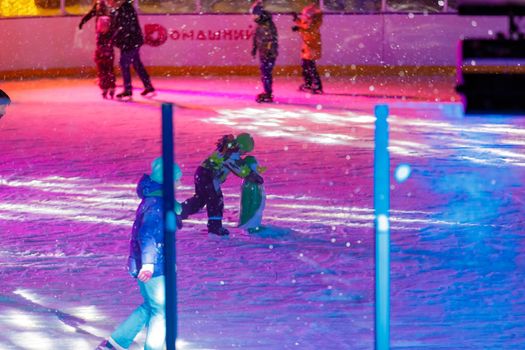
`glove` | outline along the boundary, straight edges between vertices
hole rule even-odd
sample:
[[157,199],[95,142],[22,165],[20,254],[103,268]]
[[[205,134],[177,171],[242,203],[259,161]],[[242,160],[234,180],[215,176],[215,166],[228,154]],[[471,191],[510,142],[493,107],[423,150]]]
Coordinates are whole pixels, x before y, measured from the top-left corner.
[[299,31],[299,26],[294,26],[291,28],[293,32],[295,32]]
[[182,229],[183,225],[182,219],[180,215],[176,215],[176,225],[178,230]]
[[78,26],[78,29],[81,30],[82,30],[83,25],[82,21]]
[[293,12],[295,13],[292,13],[292,18],[294,22],[298,20],[299,17],[298,17],[297,13]]
[[257,49],[255,46],[253,49],[252,47],[251,54],[254,59],[256,57]]
[[254,172],[253,172],[245,178],[249,181],[252,182],[259,184],[263,184],[264,182],[263,178],[261,176]]

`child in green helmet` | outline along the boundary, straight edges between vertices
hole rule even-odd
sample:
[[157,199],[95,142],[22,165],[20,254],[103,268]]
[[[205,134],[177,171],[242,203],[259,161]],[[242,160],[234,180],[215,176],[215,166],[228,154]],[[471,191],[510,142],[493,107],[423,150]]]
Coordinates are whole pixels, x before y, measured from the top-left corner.
[[206,205],[208,217],[208,232],[214,234],[221,236],[228,235],[229,231],[222,226],[223,213],[224,205],[221,185],[230,173],[242,178],[250,178],[252,181],[262,183],[262,177],[246,166],[241,156],[253,150],[254,146],[254,141],[250,134],[243,133],[235,137],[232,135],[225,135],[218,140],[216,149],[197,169],[194,176],[195,194],[182,203],[182,209],[181,218],[185,220],[188,216],[198,212]]

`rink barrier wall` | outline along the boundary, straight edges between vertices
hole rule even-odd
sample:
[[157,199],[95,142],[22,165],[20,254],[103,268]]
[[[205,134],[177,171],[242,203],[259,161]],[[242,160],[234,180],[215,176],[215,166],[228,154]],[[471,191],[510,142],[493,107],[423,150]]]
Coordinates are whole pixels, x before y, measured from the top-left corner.
[[[431,75],[448,76],[456,76],[456,66],[357,66],[319,66],[319,72],[324,77],[341,77],[385,75],[390,76],[427,76]],[[204,66],[170,67],[148,66],[148,72],[153,76],[169,77],[176,76],[248,76],[258,76],[260,72],[258,67],[250,66]],[[72,77],[91,78],[96,77],[96,67],[81,67],[79,68],[64,68],[30,69],[10,71],[0,71],[0,80],[23,80],[56,77]],[[466,66],[462,72],[497,73],[520,73],[525,74],[525,66],[510,67],[506,66]],[[280,66],[275,68],[274,76],[282,76],[289,77],[301,75],[301,66]],[[118,68],[115,75],[120,76]]]
[[[488,37],[507,30],[507,19],[495,17],[461,17],[451,14],[326,14],[322,28],[323,46],[323,57],[318,62],[324,73],[340,75],[373,74],[377,73],[408,74],[451,74],[456,64],[457,41],[463,37]],[[250,55],[254,25],[250,15],[229,15],[141,15],[140,19],[148,44],[143,46],[141,53],[144,62],[154,75],[258,75],[258,60],[252,59]],[[94,21],[89,21],[81,32],[77,27],[81,16],[46,17],[0,20],[0,31],[3,35],[0,44],[0,75],[1,79],[78,75],[92,76],[94,72],[93,54],[95,46]],[[279,54],[276,74],[297,74],[300,64],[300,36],[290,30],[292,24],[291,15],[283,14],[274,16],[279,33]]]
[[[324,77],[340,77],[386,75],[401,76],[426,76],[430,75],[453,76],[456,74],[456,67],[432,66],[404,66],[394,67],[372,66],[354,66],[319,66],[319,72]],[[201,67],[197,66],[179,67],[166,67],[148,66],[147,69],[150,75],[160,77],[186,76],[190,77],[201,76],[205,77],[210,76],[259,76],[260,72],[258,67],[248,66],[227,67],[223,66],[213,66]],[[83,67],[79,68],[60,68],[38,69],[30,69],[10,71],[0,71],[0,80],[23,80],[60,77],[69,77],[92,78],[96,77],[96,71],[95,67]],[[301,75],[301,66],[294,66],[276,67],[274,71],[274,76],[280,76],[291,77]],[[116,68],[116,75],[120,77],[120,71]],[[135,74],[133,70],[131,74]],[[523,69],[525,73],[525,66]]]

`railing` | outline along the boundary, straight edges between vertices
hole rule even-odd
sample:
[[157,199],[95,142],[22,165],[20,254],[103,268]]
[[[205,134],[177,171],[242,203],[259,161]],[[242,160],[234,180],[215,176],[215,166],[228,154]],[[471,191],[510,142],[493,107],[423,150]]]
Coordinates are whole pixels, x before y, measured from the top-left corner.
[[[455,0],[320,0],[320,5],[325,13],[382,13],[387,12],[416,13],[445,13],[456,12],[457,4]],[[244,0],[137,0],[136,6],[140,13],[147,14],[201,14],[248,13],[251,2]],[[92,6],[93,0],[0,0],[0,17],[54,16],[79,15],[86,13]],[[281,13],[300,12],[303,7],[310,3],[310,0],[266,0],[265,7],[273,13]]]

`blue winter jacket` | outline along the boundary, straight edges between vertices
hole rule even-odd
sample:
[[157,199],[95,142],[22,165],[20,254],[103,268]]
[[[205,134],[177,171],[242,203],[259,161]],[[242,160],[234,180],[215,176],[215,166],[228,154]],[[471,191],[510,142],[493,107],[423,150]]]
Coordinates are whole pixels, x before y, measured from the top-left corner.
[[153,277],[164,275],[164,243],[163,210],[162,185],[150,179],[150,176],[145,174],[140,180],[137,187],[137,194],[142,200],[136,212],[136,217],[133,225],[130,244],[130,252],[128,262],[128,268],[130,273],[133,277],[137,276],[143,264],[154,264],[154,270]]

